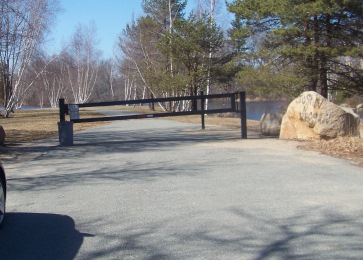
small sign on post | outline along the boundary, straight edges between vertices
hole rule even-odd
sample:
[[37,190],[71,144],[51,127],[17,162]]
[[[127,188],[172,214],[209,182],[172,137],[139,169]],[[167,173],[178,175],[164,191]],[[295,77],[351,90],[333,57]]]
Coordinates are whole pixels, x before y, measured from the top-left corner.
[[77,105],[71,104],[69,105],[69,109],[70,119],[71,121],[75,119],[80,119],[79,110],[79,106]]

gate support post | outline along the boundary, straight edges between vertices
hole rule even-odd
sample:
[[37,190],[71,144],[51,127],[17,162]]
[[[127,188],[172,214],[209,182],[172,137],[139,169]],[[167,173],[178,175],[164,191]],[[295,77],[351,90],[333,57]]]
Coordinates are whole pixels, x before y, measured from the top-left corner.
[[65,116],[68,112],[68,108],[66,104],[65,103],[64,99],[59,99],[60,123],[59,121],[58,123],[58,127],[59,141],[60,145],[65,146],[72,146],[73,144],[73,121],[67,122],[66,123]]
[[59,98],[59,110],[60,118],[60,122],[65,122],[65,117],[66,113],[65,108],[65,101],[62,97],[60,100]]
[[201,91],[201,121],[203,131],[205,128],[205,114],[204,112],[205,108],[204,110],[205,102],[204,93],[205,92]]
[[241,138],[243,139],[247,139],[247,118],[246,103],[246,99],[245,92],[240,92],[240,111],[241,129]]
[[67,122],[58,122],[59,144],[60,143],[61,146],[72,146],[73,144],[73,122],[71,121]]

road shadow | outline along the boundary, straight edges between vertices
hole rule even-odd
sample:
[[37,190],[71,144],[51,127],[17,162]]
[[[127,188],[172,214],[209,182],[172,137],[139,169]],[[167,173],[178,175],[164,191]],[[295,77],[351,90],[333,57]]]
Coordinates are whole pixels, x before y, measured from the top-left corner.
[[[175,218],[165,219],[161,222],[155,222],[144,225],[142,229],[135,226],[118,230],[116,226],[113,234],[103,234],[98,238],[110,245],[107,249],[100,247],[96,248],[86,256],[90,259],[122,259],[132,255],[136,259],[248,259],[262,260],[267,259],[361,259],[363,252],[363,246],[361,240],[363,233],[362,212],[346,213],[317,207],[305,208],[301,213],[297,213],[290,216],[262,216],[257,212],[250,211],[237,207],[222,209],[219,216],[227,214],[233,222],[221,222],[216,218],[212,219],[200,210],[190,215],[185,213]],[[203,218],[205,222],[197,224],[190,219],[191,215],[195,218]],[[178,223],[183,220],[182,228]]]
[[71,217],[64,215],[41,213],[8,213],[3,227],[0,232],[0,252],[2,259],[74,259],[83,242],[84,236],[89,236],[80,232],[75,229],[75,222]]
[[[166,148],[177,147],[181,145],[211,142],[221,142],[231,140],[241,140],[240,133],[234,129],[228,129],[212,128],[204,131],[194,127],[190,128],[170,128],[161,129],[141,129],[133,130],[111,129],[99,131],[96,130],[79,132],[74,134],[74,146],[60,146],[57,139],[53,139],[35,142],[31,144],[18,144],[7,147],[7,152],[3,147],[0,151],[4,156],[3,160],[15,161],[21,159],[24,161],[29,159],[36,160],[42,160],[47,153],[46,159],[49,159],[49,155],[53,153],[56,158],[58,155],[63,157],[63,152],[69,155],[82,157],[91,153],[96,153],[100,154],[112,152],[121,152],[126,153]],[[12,158],[6,159],[6,153],[11,153]]]
[[[92,153],[102,154],[112,152],[116,152],[129,153],[174,147],[204,143],[231,141],[242,141],[240,129],[235,127],[219,126],[207,126],[207,129],[201,130],[198,125],[184,123],[177,127],[172,126],[163,128],[147,128],[123,129],[119,126],[107,125],[107,126],[74,133],[74,146],[60,146],[58,138],[43,140],[32,143],[21,143],[9,145],[5,147],[0,147],[0,152],[3,156],[2,161],[8,162],[49,159],[50,154],[54,155],[54,158],[64,157],[64,154],[75,156],[81,158]],[[274,139],[277,137],[266,137],[257,132],[248,131],[248,139]]]

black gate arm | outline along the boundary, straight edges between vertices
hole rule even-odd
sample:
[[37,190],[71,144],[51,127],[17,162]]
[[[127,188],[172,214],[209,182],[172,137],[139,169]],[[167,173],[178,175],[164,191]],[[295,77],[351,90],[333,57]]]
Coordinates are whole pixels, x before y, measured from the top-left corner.
[[[204,120],[204,115],[211,114],[233,112],[239,112],[241,121],[241,138],[246,140],[247,136],[246,102],[245,92],[235,93],[219,94],[205,95],[201,91],[201,95],[193,96],[172,97],[164,98],[158,98],[122,101],[102,102],[92,103],[72,104],[79,108],[86,107],[111,106],[156,103],[190,100],[191,101],[200,101],[201,109],[199,110],[176,112],[170,112],[172,113],[165,112],[149,114],[128,115],[112,116],[108,117],[86,118],[83,119],[79,118],[70,118],[73,123],[93,122],[102,121],[125,120],[134,119],[153,118],[177,116],[194,115],[201,115],[202,119],[202,129],[205,129]],[[219,99],[221,98],[229,98],[231,107],[220,109],[212,109],[204,110],[205,99]],[[69,105],[65,103],[64,99],[59,99],[60,122],[65,122],[65,116],[69,114]],[[239,106],[237,106],[236,97],[239,97]]]

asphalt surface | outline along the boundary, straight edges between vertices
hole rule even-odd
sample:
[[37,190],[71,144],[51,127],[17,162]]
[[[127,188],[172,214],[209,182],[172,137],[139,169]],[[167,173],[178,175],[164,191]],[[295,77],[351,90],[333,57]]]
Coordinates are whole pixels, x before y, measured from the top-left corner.
[[298,143],[271,139],[263,139],[250,133],[248,140],[241,140],[239,130],[207,126],[207,130],[201,131],[199,125],[181,123],[169,120],[147,119],[114,122],[108,125],[75,133],[73,147],[61,147],[56,139],[43,141],[18,147],[19,157],[14,159],[4,159],[8,180],[7,220],[0,234],[0,259],[296,259],[361,259],[363,254],[363,170],[347,161],[297,149]]

